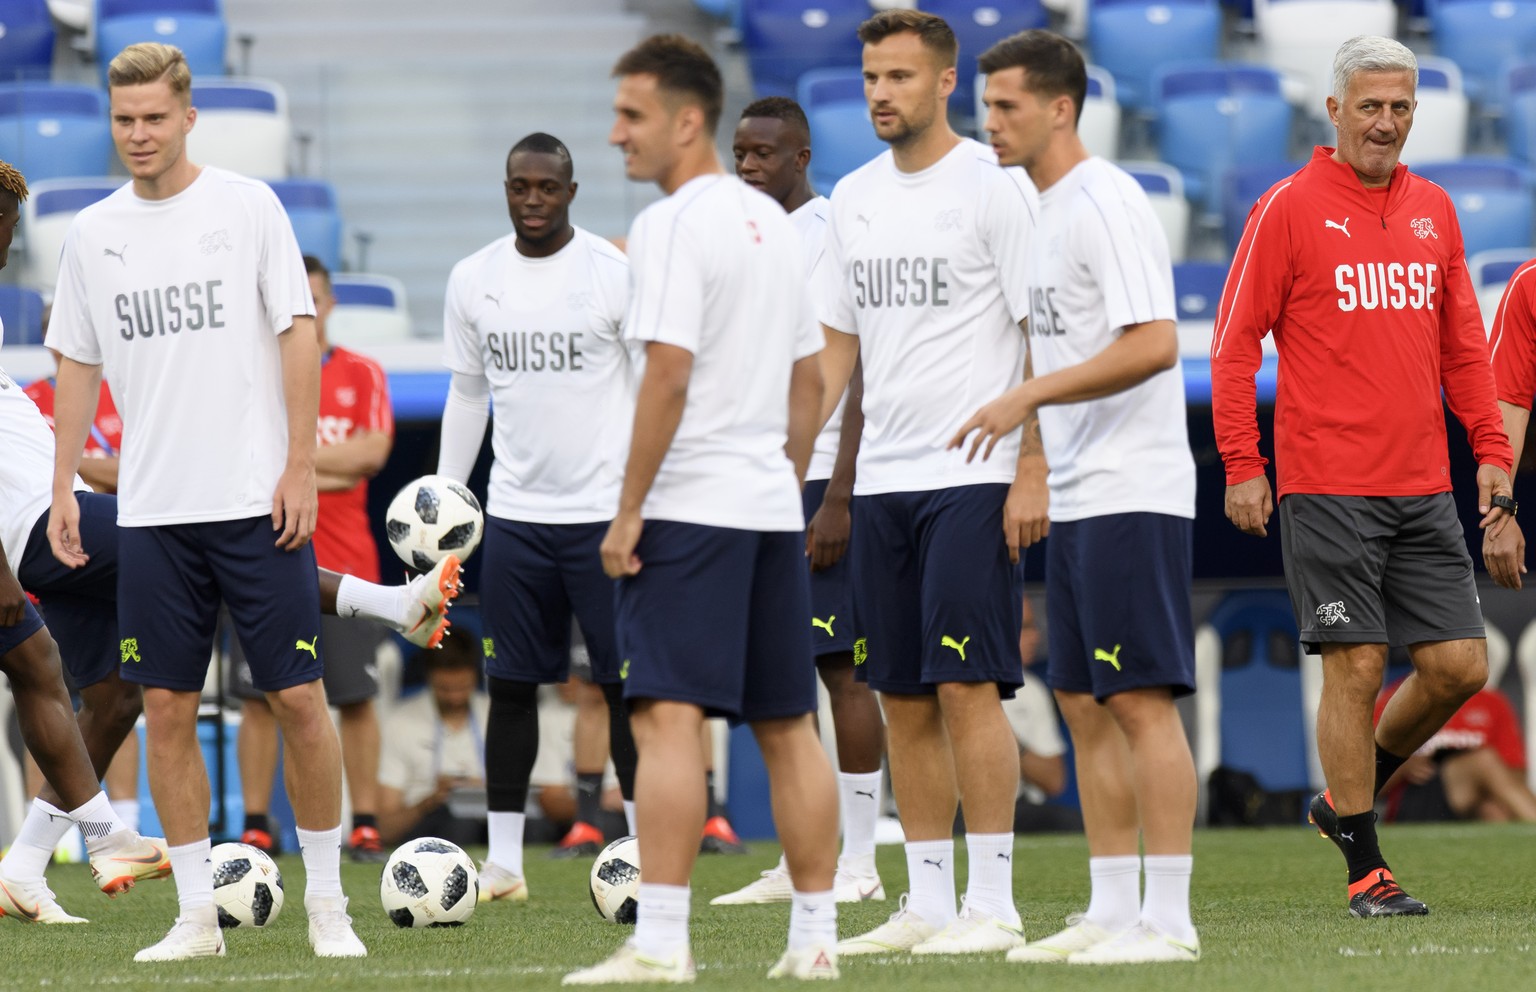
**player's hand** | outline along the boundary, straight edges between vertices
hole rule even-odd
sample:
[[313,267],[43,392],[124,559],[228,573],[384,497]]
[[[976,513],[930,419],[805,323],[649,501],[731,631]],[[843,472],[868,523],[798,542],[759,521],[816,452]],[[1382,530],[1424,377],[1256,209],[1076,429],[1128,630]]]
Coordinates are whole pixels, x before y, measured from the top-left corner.
[[1037,543],[1048,535],[1050,527],[1048,514],[1049,497],[1044,459],[1034,458],[1022,463],[1014,481],[1011,485],[1005,502],[1003,523],[1010,561],[1015,564],[1019,562],[1021,549]]
[[1438,770],[1436,764],[1430,756],[1415,753],[1408,758],[1402,766],[1401,778],[1407,783],[1417,785],[1423,785],[1434,779]]
[[642,563],[635,553],[643,528],[643,519],[639,513],[627,513],[622,511],[611,523],[600,547],[604,571],[608,577],[616,579],[636,575],[641,569]]
[[280,478],[273,499],[272,521],[273,531],[281,531],[274,546],[290,551],[302,548],[312,538],[316,525],[318,510],[316,475],[313,465],[299,466],[289,464]]
[[1492,497],[1498,495],[1512,497],[1513,489],[1508,473],[1496,465],[1485,463],[1479,466],[1476,477],[1478,486],[1478,512],[1483,515],[1479,523],[1480,528],[1486,529],[1495,522],[1508,515],[1502,507],[1492,506]]
[[847,549],[851,528],[851,515],[848,499],[841,497],[825,497],[808,525],[806,545],[806,555],[810,560],[811,571],[816,572],[830,568],[842,559]]
[[1267,536],[1266,526],[1274,510],[1273,495],[1266,475],[1261,475],[1237,484],[1227,486],[1225,493],[1225,511],[1229,519],[1243,533],[1261,537]]
[[50,545],[56,559],[71,569],[82,567],[89,562],[89,557],[84,551],[80,541],[79,524],[79,508],[77,498],[73,492],[56,495],[50,509],[47,532]]
[[27,597],[18,580],[8,567],[0,567],[0,627],[12,627],[24,620]]
[[1506,515],[1500,520],[1484,529],[1483,549],[1484,563],[1489,575],[1501,587],[1518,590],[1523,586],[1521,576],[1527,570],[1524,563],[1525,543],[1522,531],[1515,519]]
[[963,447],[969,435],[976,433],[966,457],[967,463],[972,462],[984,442],[983,461],[988,460],[999,441],[1005,436],[1018,428],[1034,414],[1036,407],[1031,397],[1030,382],[1026,382],[1012,388],[997,399],[981,407],[960,429],[947,446],[948,450]]

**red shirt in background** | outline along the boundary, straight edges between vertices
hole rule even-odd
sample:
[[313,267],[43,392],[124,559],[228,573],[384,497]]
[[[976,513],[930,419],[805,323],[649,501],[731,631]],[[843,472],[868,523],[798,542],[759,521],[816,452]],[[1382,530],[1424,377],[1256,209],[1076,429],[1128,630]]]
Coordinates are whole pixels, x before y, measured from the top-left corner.
[[[1526,756],[1520,723],[1508,699],[1499,690],[1483,689],[1474,694],[1419,750],[1427,754],[1445,750],[1473,750],[1486,747],[1495,749],[1503,763],[1515,771],[1525,771]],[[1401,679],[1386,687],[1379,695],[1375,707],[1374,721],[1379,721],[1386,704],[1402,683]]]
[[[394,421],[383,367],[373,360],[340,347],[333,347],[322,363],[317,441],[320,447],[338,444],[360,433],[382,432],[393,435]],[[317,528],[312,539],[319,566],[375,582],[380,581],[378,553],[367,512],[367,484],[364,480],[349,490],[319,493]]]
[[1530,410],[1536,395],[1536,258],[1521,265],[1512,275],[1501,298],[1490,332],[1490,345],[1499,400]]
[[[107,383],[102,381],[95,419],[85,444],[84,456],[97,458],[120,456],[123,424],[117,411]],[[24,391],[36,404],[51,428],[54,426],[55,382],[51,379],[38,379],[25,387]]]

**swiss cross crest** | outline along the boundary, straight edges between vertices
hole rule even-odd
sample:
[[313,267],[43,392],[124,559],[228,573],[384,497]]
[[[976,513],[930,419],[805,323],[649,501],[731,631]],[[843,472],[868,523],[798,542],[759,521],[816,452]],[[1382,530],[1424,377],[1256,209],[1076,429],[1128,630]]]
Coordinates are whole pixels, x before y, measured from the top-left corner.
[[1417,238],[1421,240],[1432,238],[1438,239],[1438,235],[1435,229],[1431,218],[1426,217],[1422,217],[1411,220],[1411,226]]
[[352,387],[341,387],[336,390],[335,397],[338,403],[344,406],[350,406],[356,403],[356,390]]

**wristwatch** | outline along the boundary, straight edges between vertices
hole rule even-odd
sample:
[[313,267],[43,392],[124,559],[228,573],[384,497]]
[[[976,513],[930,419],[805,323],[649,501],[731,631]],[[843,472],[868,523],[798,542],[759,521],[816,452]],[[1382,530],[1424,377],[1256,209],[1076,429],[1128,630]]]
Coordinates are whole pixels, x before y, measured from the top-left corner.
[[1512,496],[1501,494],[1495,494],[1491,499],[1492,506],[1504,509],[1511,517],[1516,516],[1518,512],[1518,503]]

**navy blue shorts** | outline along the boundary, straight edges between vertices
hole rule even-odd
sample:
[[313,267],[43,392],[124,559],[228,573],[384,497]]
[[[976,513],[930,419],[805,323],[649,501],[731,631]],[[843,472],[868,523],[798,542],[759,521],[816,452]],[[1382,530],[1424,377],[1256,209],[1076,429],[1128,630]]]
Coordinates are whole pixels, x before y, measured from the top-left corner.
[[225,602],[250,664],[253,685],[268,693],[320,679],[323,673],[318,578],[312,545],[291,552],[278,548],[269,515],[238,520],[121,528],[118,598],[122,676],[128,681],[180,691],[201,691],[211,655],[219,604]]
[[[848,552],[830,568],[810,573],[812,642],[816,657],[852,652],[855,639],[852,596]],[[820,508],[829,480],[806,481],[802,494],[803,512],[808,523]]]
[[1007,484],[979,484],[945,489],[855,497],[855,512],[859,524],[852,537],[850,566],[859,577],[852,590],[860,640],[855,649],[856,673],[877,691],[909,695],[933,694],[941,683],[996,683],[1006,699],[1023,683],[1019,650],[1020,616],[1014,592],[1015,574],[1004,539],[1002,520]]
[[117,496],[82,492],[76,494],[80,513],[80,543],[90,561],[78,569],[67,568],[54,557],[47,536],[47,513],[34,525],[17,571],[23,587],[37,596],[42,605],[42,617],[59,648],[63,665],[77,690],[105,680],[117,667],[120,661],[117,604],[117,580],[119,568]]
[[22,618],[17,624],[10,626],[0,626],[0,659],[4,657],[17,648],[44,628],[43,620],[30,601],[24,601]]
[[570,673],[572,616],[579,623],[591,661],[593,682],[618,683],[620,676],[614,629],[614,581],[603,573],[600,546],[608,524],[538,524],[488,517],[482,550],[481,591],[486,634],[482,641],[487,673],[500,679],[543,684],[564,682]]
[[801,532],[758,532],[669,521],[646,521],[636,552],[642,564],[641,572],[618,583],[616,625],[627,699],[655,699],[696,704],[709,715],[745,722],[793,717],[816,710],[817,694],[810,626],[804,621],[810,610],[809,585]]
[[1193,637],[1190,595],[1192,576],[1192,520],[1159,513],[1122,513],[1068,522],[1053,522],[1047,544],[1046,603],[1049,645],[1047,682],[1053,689],[1090,694],[1101,701],[1117,693],[1139,688],[1168,687],[1179,697],[1195,690]]

